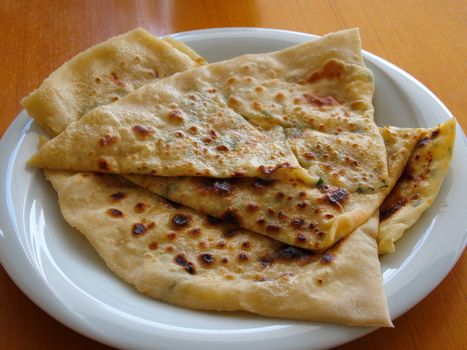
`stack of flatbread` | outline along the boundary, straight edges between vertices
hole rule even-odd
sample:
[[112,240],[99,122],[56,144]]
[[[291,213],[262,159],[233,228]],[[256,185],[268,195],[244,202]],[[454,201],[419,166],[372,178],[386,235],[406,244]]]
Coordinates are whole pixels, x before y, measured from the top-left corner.
[[184,307],[207,310],[242,310],[268,316],[369,326],[391,326],[378,255],[395,251],[395,243],[433,202],[450,163],[456,123],[452,120],[430,129],[406,129],[376,126],[372,101],[375,86],[372,73],[363,63],[358,30],[345,30],[277,52],[247,55],[209,64],[187,46],[172,39],[161,40],[139,29],[99,44],[71,59],[47,78],[39,88],[21,101],[29,113],[50,134],[28,164],[41,168],[57,192],[63,218],[85,236],[114,273],[146,295]]

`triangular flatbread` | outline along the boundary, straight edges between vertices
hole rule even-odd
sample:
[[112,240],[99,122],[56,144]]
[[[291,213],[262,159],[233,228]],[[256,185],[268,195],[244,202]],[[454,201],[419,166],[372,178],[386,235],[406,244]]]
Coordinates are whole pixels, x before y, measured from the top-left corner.
[[[372,152],[365,159],[375,166],[379,175],[377,185],[387,179],[384,143],[373,120],[371,101],[374,86],[371,72],[364,67],[360,52],[360,41],[356,29],[328,35],[320,39],[281,51],[268,54],[248,55],[194,69],[145,86],[113,104],[97,108],[69,127],[59,136],[44,146],[30,163],[45,168],[159,175],[170,176],[249,177],[295,179],[314,183],[318,174],[306,172],[299,164],[286,140],[283,128],[315,128],[319,131],[334,135],[359,134],[360,139],[371,145]],[[271,103],[269,93],[275,93],[275,102]]]
[[72,175],[55,171],[46,175],[58,193],[61,211],[68,222],[83,233],[113,272],[145,294],[176,305],[203,310],[242,310],[269,316],[315,321],[324,321],[363,326],[391,326],[377,254],[376,238],[378,221],[376,216],[326,253],[314,254],[229,225],[184,207],[180,207],[114,176],[85,173]]
[[116,101],[135,89],[145,84],[197,66],[204,63],[203,59],[183,44],[172,40],[168,42],[155,37],[143,29],[139,28],[96,45],[77,55],[64,64],[50,75],[38,88],[20,102],[34,120],[51,134],[56,135],[64,130],[70,123],[79,119],[88,111],[98,106]]
[[436,127],[425,130],[413,152],[404,170],[403,174],[392,191],[382,204],[380,210],[380,223],[378,239],[379,253],[383,254],[396,251],[394,242],[401,238],[404,232],[416,222],[419,218],[432,204],[440,188],[451,161],[455,138],[455,130],[456,124],[454,118]]

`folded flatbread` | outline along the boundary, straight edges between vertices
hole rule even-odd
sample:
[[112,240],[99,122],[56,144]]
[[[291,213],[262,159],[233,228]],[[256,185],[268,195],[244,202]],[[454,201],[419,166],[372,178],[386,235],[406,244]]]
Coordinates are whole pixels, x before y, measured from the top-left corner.
[[[74,174],[57,171],[46,171],[46,176],[58,193],[61,211],[68,222],[84,234],[114,273],[144,293],[167,302],[195,309],[212,310],[242,310],[269,316],[360,325],[391,326],[383,288],[376,243],[378,220],[377,214],[335,246],[323,253],[315,253],[290,246],[229,224],[178,205],[133,185],[117,176],[86,173]],[[387,143],[389,169],[397,169],[393,165],[408,158],[415,141],[408,143],[402,140],[414,139],[416,131],[386,128],[381,131]],[[390,171],[392,184],[398,175]]]
[[380,210],[380,224],[378,237],[379,253],[383,254],[396,251],[394,242],[401,238],[404,232],[416,222],[419,218],[432,204],[440,188],[451,161],[455,138],[455,128],[456,124],[453,118],[434,128],[424,130],[423,134],[413,152],[407,164],[401,177],[392,191],[382,204]]
[[56,70],[34,91],[21,101],[22,105],[40,126],[47,130],[50,134],[55,135],[63,131],[68,124],[81,118],[85,113],[98,106],[110,103],[119,99],[140,86],[175,73],[195,67],[204,63],[203,59],[187,46],[172,39],[168,41],[159,39],[144,30],[139,28],[96,45],[77,55]]
[[378,220],[375,216],[329,251],[318,254],[292,247],[246,230],[236,228],[213,218],[174,204],[129,183],[116,176],[85,173],[71,175],[65,172],[53,172],[49,175],[46,170],[47,177],[57,191],[61,210],[66,220],[86,237],[113,272],[143,293],[170,303],[194,309],[209,310],[242,310],[269,316],[316,321],[324,321],[363,326],[391,326],[383,288],[376,243]]
[[424,129],[400,129],[392,127],[381,128],[388,150],[389,180],[381,188],[356,187],[354,193],[344,188],[329,185],[325,182],[316,187],[311,188],[299,182],[267,181],[259,179],[222,179],[187,177],[173,177],[127,176],[127,179],[149,190],[173,201],[190,207],[201,213],[205,213],[294,246],[315,250],[326,249],[364,223],[375,212],[399,177],[415,145],[421,136]]
[[[322,163],[326,163],[328,145],[340,150],[345,149],[349,162],[355,161],[351,146],[356,143],[368,149],[364,161],[372,166],[361,164],[350,174],[332,174],[329,183],[334,185],[334,178],[354,177],[369,187],[380,187],[388,180],[384,143],[374,122],[371,101],[374,85],[371,72],[363,66],[358,30],[350,30],[332,34],[317,40],[274,53],[244,56],[190,70],[144,86],[112,104],[96,108],[71,125],[59,136],[45,145],[31,160],[32,165],[54,169],[99,171],[103,172],[145,174],[168,176],[250,177],[292,179],[315,183],[324,175],[325,168],[302,168],[292,150],[301,150],[299,145],[291,145],[286,141],[284,127],[297,129],[310,128],[345,140],[342,145],[335,146],[335,137],[321,137],[322,151],[308,156],[321,157]],[[368,177],[367,169],[373,167],[377,176]],[[336,171],[342,170],[342,163],[336,165]],[[272,103],[270,93],[275,95]]]

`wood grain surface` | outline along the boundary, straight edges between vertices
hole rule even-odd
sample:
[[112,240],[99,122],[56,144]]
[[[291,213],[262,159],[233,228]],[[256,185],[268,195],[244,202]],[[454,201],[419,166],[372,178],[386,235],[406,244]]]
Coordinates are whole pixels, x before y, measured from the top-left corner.
[[[360,27],[364,48],[392,62],[410,73],[432,90],[448,106],[465,131],[467,127],[467,1],[432,0],[420,1],[397,0],[393,1],[311,1],[277,0],[249,1],[245,0],[179,1],[64,1],[53,0],[15,1],[1,0],[0,5],[0,31],[1,35],[0,56],[0,136],[4,133],[20,110],[19,100],[42,82],[44,78],[65,61],[81,51],[109,37],[141,26],[158,35],[203,28],[241,26],[278,28],[320,34],[350,27]],[[426,350],[451,349],[467,349],[467,284],[466,259],[465,254],[447,277],[428,297],[396,321],[394,329],[382,329],[337,349],[422,349]],[[108,349],[108,347],[86,338],[61,325],[32,303],[15,285],[0,266],[0,349]]]

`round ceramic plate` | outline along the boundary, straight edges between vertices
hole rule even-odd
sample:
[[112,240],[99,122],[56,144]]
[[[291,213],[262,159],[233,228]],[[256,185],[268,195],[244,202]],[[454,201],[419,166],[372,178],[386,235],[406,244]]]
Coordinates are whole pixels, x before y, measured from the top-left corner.
[[[2,264],[18,286],[39,306],[62,323],[91,338],[116,347],[128,349],[237,349],[245,347],[261,350],[275,350],[314,349],[335,346],[369,333],[374,328],[361,328],[269,318],[243,313],[198,312],[170,305],[145,297],[112,274],[84,238],[64,221],[60,213],[56,195],[39,170],[26,167],[25,162],[37,149],[37,138],[41,131],[23,110],[1,140],[0,173],[0,256]],[[459,128],[451,167],[435,203],[397,244],[397,252],[383,257],[382,262],[385,289],[388,297],[391,317],[396,318],[420,301],[441,281],[454,265],[465,245],[467,218],[464,211],[464,190],[467,186],[467,163],[461,159],[467,155],[467,146],[462,132]],[[420,83],[406,73],[389,63],[369,53],[364,53],[366,63],[376,76],[376,95],[374,99],[377,123],[406,127],[431,127],[452,117],[440,101]],[[211,62],[243,54],[278,50],[316,38],[308,34],[266,29],[242,28],[230,28],[195,31],[177,34],[173,37],[186,43]]]

